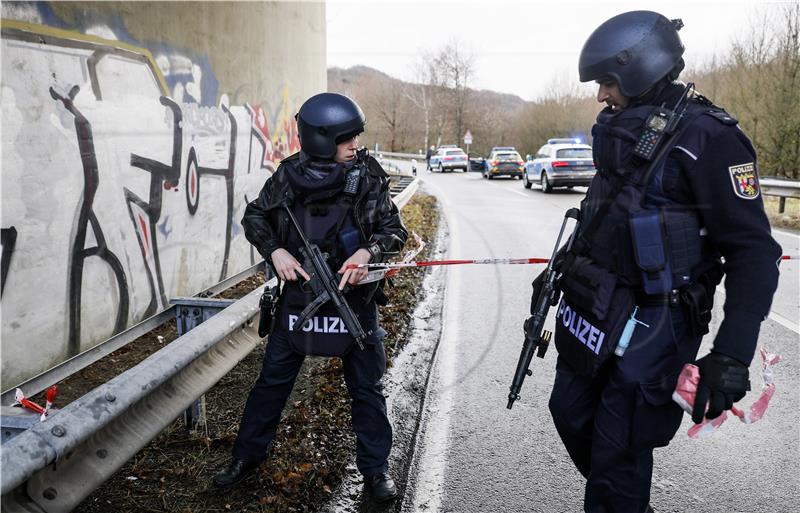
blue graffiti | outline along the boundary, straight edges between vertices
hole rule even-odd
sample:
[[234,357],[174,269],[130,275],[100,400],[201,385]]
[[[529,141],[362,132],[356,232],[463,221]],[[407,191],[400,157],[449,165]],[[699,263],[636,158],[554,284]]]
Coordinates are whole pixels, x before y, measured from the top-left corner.
[[[200,83],[196,84],[194,75],[191,69],[178,69],[164,74],[171,95],[179,85],[187,93],[179,100],[185,103],[197,103],[204,106],[216,107],[219,91],[219,82],[213,70],[208,56],[187,48],[179,48],[160,41],[143,41],[136,38],[130,33],[120,15],[114,12],[87,9],[76,12],[74,23],[70,23],[59,17],[47,2],[23,2],[28,6],[37,9],[42,24],[56,28],[84,32],[99,25],[108,27],[112,31],[119,41],[147,49],[157,58],[162,55],[168,58],[179,56],[187,59],[201,71]],[[193,95],[189,86],[194,83],[202,94]]]

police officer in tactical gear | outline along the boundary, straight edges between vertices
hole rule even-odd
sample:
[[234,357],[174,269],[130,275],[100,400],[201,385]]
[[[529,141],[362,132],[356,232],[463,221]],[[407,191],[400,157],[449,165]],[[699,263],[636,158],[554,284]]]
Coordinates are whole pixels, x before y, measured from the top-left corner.
[[[358,148],[358,135],[364,130],[365,118],[359,106],[347,96],[323,92],[308,99],[296,115],[301,151],[283,160],[276,171],[266,182],[258,198],[247,206],[242,222],[247,239],[258,249],[284,285],[278,299],[261,372],[248,397],[230,465],[214,478],[215,485],[224,487],[236,484],[253,472],[267,456],[283,409],[306,354],[342,357],[345,379],[352,402],[352,421],[357,440],[357,465],[373,498],[379,502],[391,500],[397,496],[395,484],[386,471],[392,440],[392,431],[386,412],[385,399],[377,386],[387,366],[382,340],[386,332],[378,326],[377,303],[386,302],[379,282],[358,286],[367,273],[365,269],[347,269],[348,265],[380,261],[401,251],[408,234],[390,197],[386,174],[376,160]],[[356,345],[334,306],[329,301],[301,326],[294,325],[303,309],[315,299],[301,282],[311,278],[301,265],[303,242],[290,218],[290,210],[309,240],[327,254],[331,271],[341,274],[340,288],[367,336],[363,349]]]
[[649,504],[654,448],[668,445],[681,423],[682,409],[670,399],[682,366],[695,361],[702,337],[707,331],[715,288],[725,275],[725,315],[709,353],[696,361],[701,376],[692,421],[718,417],[750,390],[748,370],[756,346],[760,323],[767,316],[778,279],[779,246],[772,237],[760,194],[755,150],[735,119],[712,102],[676,80],[684,66],[682,44],[677,32],[683,24],[654,12],[636,11],[615,16],[598,27],[585,42],[579,61],[580,81],[598,83],[598,102],[606,104],[592,130],[597,173],[581,206],[581,221],[570,252],[559,256],[559,286],[563,295],[557,311],[555,341],[559,353],[556,376],[549,405],[558,432],[577,469],[587,478],[583,508],[589,513],[612,512],[637,513],[653,510]]

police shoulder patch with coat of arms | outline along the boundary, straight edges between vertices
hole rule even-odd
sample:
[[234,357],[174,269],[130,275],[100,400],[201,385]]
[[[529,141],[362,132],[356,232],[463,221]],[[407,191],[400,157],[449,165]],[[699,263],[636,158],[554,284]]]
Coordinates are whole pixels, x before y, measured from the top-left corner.
[[736,195],[744,199],[754,199],[760,196],[760,188],[755,163],[751,162],[733,166],[728,168],[732,182],[733,188]]

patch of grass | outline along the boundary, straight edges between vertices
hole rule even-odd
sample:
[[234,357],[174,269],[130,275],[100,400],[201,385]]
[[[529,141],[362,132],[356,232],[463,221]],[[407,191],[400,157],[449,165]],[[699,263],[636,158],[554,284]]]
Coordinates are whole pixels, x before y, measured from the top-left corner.
[[779,208],[780,198],[772,196],[763,196],[765,209],[770,220],[770,224],[774,227],[800,230],[800,198],[787,198],[785,204],[785,209],[784,213],[779,213]]
[[[355,441],[350,422],[351,411],[340,359],[307,358],[286,409],[273,444],[271,456],[246,483],[230,490],[219,490],[210,483],[214,474],[227,464],[247,395],[260,370],[265,348],[262,343],[206,393],[207,426],[202,433],[187,433],[180,421],[175,421],[104,484],[79,505],[76,511],[97,513],[111,510],[145,512],[149,511],[190,513],[235,511],[280,513],[316,511],[341,481],[345,468],[355,451]],[[381,309],[381,323],[388,333],[385,343],[388,364],[407,341],[413,313],[424,276],[424,269],[401,271],[386,290],[390,303]],[[431,243],[417,258],[429,258],[439,221],[435,197],[418,193],[401,212],[406,227]],[[241,297],[263,283],[263,275],[252,277],[221,296],[232,298]],[[146,343],[162,345],[154,334],[140,344],[142,352]],[[93,383],[104,378],[93,375]]]

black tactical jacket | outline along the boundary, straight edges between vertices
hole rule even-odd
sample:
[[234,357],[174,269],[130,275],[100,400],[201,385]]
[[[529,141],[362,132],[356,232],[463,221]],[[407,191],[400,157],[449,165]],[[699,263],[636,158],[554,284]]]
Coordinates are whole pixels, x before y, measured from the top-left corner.
[[[363,241],[362,247],[371,249],[372,253],[378,256],[373,260],[382,261],[399,252],[405,244],[408,234],[400,218],[399,211],[389,196],[389,183],[386,173],[373,157],[365,155],[359,189],[353,202],[354,216]],[[287,178],[287,173],[295,172],[300,163],[298,153],[283,160],[273,175],[268,178],[258,197],[247,205],[242,221],[247,240],[254,246],[271,266],[271,253],[279,248],[286,248],[288,238],[290,221],[282,205],[291,206],[295,196]]]

